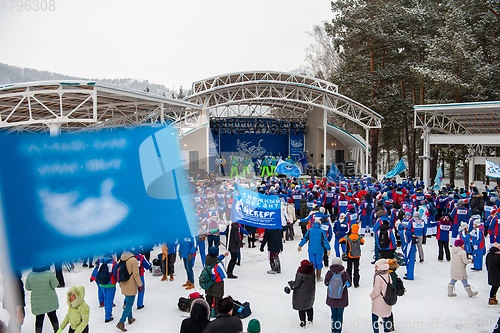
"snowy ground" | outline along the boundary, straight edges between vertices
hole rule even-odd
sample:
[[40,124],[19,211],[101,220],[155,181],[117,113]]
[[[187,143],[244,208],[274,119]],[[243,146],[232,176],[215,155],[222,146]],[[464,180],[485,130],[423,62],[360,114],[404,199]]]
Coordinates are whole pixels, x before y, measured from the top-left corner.
[[[447,297],[447,285],[450,279],[450,262],[437,262],[437,244],[435,239],[429,239],[424,247],[426,259],[424,263],[416,263],[416,279],[412,281],[405,281],[406,295],[400,298],[393,310],[397,332],[491,332],[499,316],[499,306],[488,306],[489,289],[486,270],[475,272],[468,268],[469,282],[479,293],[474,299],[468,297],[460,282],[457,282],[456,292],[459,296],[452,298]],[[291,295],[284,294],[283,287],[293,278],[301,260],[307,258],[307,247],[299,254],[296,249],[301,237],[296,237],[294,241],[285,242],[284,251],[280,256],[282,265],[282,274],[271,275],[266,273],[269,268],[267,252],[261,253],[258,247],[249,249],[246,245],[242,250],[242,259],[241,266],[236,266],[234,273],[240,278],[233,280],[225,280],[225,293],[240,301],[247,301],[251,303],[252,315],[243,321],[245,331],[248,321],[252,318],[256,318],[261,322],[262,332],[304,332],[299,326],[298,312],[291,308]],[[126,325],[130,332],[178,332],[186,313],[180,312],[177,307],[177,301],[180,296],[186,297],[195,290],[202,292],[199,287],[188,292],[180,285],[186,282],[186,274],[181,261],[177,260],[175,267],[176,273],[174,282],[161,280],[146,272],[146,285],[145,308],[139,311],[134,308],[133,315],[137,320],[132,326]],[[349,304],[344,313],[344,332],[371,332],[371,301],[368,294],[371,292],[374,268],[370,263],[372,259],[373,238],[367,235],[360,264],[361,278],[359,289],[349,288]],[[114,308],[114,322],[104,324],[104,310],[98,307],[96,283],[89,283],[90,269],[82,267],[81,262],[75,262],[75,272],[64,272],[67,288],[57,289],[60,305],[57,315],[61,323],[66,313],[65,293],[71,285],[83,285],[86,289],[86,300],[91,309],[90,331],[94,333],[118,331],[115,326],[122,312],[121,304],[123,299],[118,287],[115,302],[118,306]],[[330,322],[330,308],[325,304],[326,288],[323,283],[317,283],[313,327],[306,327],[307,331],[329,332]],[[33,332],[35,318],[30,311],[30,293],[26,292],[26,318],[22,332]],[[202,269],[200,260],[197,256],[194,268],[196,278]],[[8,321],[9,315],[5,310],[0,309],[0,320]],[[52,332],[50,323],[46,317],[43,332]],[[404,276],[405,268],[397,270],[400,277]],[[151,254],[152,258],[161,251],[157,248]],[[295,227],[296,234],[300,234],[300,227]],[[24,282],[28,272],[23,275]]]

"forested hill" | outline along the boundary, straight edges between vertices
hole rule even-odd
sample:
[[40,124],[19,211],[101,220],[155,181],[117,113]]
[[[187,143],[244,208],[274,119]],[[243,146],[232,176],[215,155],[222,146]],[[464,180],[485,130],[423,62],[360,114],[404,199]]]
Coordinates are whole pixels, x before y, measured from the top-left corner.
[[172,91],[163,85],[151,83],[147,80],[140,80],[127,78],[121,79],[95,79],[70,76],[52,72],[35,70],[36,69],[23,68],[0,63],[0,85],[15,83],[38,81],[57,80],[85,80],[96,81],[102,84],[143,91],[148,91],[151,93],[172,97]]

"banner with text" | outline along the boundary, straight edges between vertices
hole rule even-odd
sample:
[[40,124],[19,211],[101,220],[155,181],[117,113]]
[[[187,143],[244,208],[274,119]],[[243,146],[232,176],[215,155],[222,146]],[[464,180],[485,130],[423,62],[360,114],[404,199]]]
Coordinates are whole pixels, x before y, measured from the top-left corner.
[[281,200],[279,196],[275,195],[263,195],[243,188],[235,184],[235,189],[233,195],[233,203],[231,215],[231,218],[234,222],[259,228],[270,229],[282,229],[281,218]]

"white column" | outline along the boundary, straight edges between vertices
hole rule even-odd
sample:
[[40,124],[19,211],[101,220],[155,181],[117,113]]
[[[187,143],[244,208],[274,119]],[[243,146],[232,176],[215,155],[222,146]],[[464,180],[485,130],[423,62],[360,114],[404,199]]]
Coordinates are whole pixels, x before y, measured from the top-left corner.
[[371,175],[369,172],[369,148],[368,150],[369,144],[369,128],[366,128],[365,131],[366,131],[365,154],[365,170],[364,174],[371,176]]
[[430,184],[430,150],[429,137],[430,129],[428,128],[424,128],[423,131],[423,136],[422,134],[424,152],[423,153],[423,180],[426,187]]
[[476,157],[472,156],[469,161],[469,184],[466,184],[464,184],[465,189],[468,189],[468,187],[470,183],[473,183],[474,181],[474,174],[475,158]]
[[60,131],[61,123],[49,123],[48,126],[50,131],[50,135],[51,137],[55,137],[59,135],[60,133]]

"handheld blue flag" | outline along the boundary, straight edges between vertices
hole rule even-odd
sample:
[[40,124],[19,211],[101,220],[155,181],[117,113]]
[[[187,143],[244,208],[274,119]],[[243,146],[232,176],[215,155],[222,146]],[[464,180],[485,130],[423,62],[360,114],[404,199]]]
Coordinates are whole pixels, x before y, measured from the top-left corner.
[[191,226],[193,213],[179,155],[176,130],[171,127],[143,128],[86,134],[61,135],[57,137],[33,136],[0,136],[0,155],[5,157],[0,164],[0,190],[5,220],[6,232],[13,268],[20,269],[106,252],[190,237],[194,230]]
[[486,160],[486,175],[487,177],[500,178],[500,165],[492,162],[488,160]]
[[280,160],[280,161],[277,165],[275,171],[276,174],[282,174],[297,178],[300,177],[301,173],[299,167],[293,164]]
[[434,183],[435,184],[433,188],[435,190],[439,190],[441,188],[443,177],[443,172],[441,167],[439,167],[435,178]]
[[233,202],[231,214],[231,220],[237,223],[267,229],[282,229],[281,218],[281,198],[277,195],[263,195],[246,189],[235,184],[235,189],[233,195]]
[[395,168],[390,171],[387,175],[387,178],[391,178],[406,170],[406,166],[402,158],[401,159],[398,163]]
[[344,177],[344,176],[336,166],[333,162],[332,165],[327,175],[328,180],[337,182],[343,179]]

